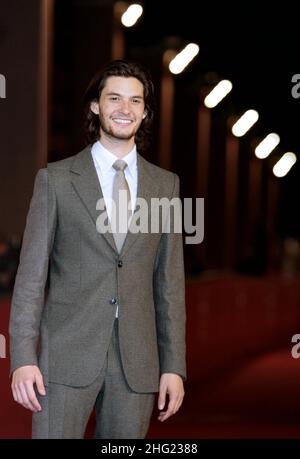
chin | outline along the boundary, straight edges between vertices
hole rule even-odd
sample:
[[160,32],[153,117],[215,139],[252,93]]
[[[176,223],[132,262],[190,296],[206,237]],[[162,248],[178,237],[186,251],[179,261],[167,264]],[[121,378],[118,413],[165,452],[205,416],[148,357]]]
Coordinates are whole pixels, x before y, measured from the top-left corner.
[[112,132],[111,134],[116,138],[125,140],[129,140],[135,136],[136,132],[132,132],[128,133],[124,132]]

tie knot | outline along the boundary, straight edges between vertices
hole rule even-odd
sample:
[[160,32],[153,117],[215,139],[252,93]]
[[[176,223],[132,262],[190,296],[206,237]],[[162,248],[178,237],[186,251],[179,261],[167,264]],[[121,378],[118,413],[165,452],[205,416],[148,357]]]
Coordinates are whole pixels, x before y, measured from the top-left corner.
[[125,161],[121,160],[116,160],[113,165],[113,167],[118,173],[118,171],[122,171],[122,173],[127,166],[127,163]]

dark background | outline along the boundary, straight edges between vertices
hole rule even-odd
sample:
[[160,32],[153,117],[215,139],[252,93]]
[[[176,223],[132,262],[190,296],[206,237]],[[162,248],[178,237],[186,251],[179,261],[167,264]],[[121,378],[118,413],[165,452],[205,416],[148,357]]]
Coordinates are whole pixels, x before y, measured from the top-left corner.
[[[124,57],[138,61],[148,67],[155,83],[157,108],[151,147],[145,157],[159,165],[159,128],[166,121],[161,118],[160,97],[163,53],[168,48],[180,51],[190,40],[200,45],[200,53],[183,73],[174,77],[175,88],[171,156],[170,168],[181,176],[181,197],[196,197],[198,193],[196,169],[197,115],[202,93],[224,78],[233,82],[233,91],[212,113],[210,164],[207,178],[209,185],[206,201],[205,240],[203,244],[206,256],[199,259],[199,248],[186,247],[187,269],[190,273],[206,270],[226,268],[220,256],[224,228],[227,224],[224,220],[224,182],[226,126],[231,117],[241,115],[246,109],[253,108],[259,112],[259,121],[240,141],[237,229],[243,232],[247,223],[247,213],[249,161],[253,157],[255,145],[268,133],[277,132],[282,141],[269,158],[263,161],[263,176],[261,187],[257,192],[260,200],[259,219],[251,230],[253,235],[259,234],[258,248],[253,247],[252,256],[259,272],[279,268],[282,262],[282,243],[289,236],[299,241],[300,223],[297,209],[299,190],[299,161],[285,177],[276,180],[278,191],[272,237],[279,250],[278,255],[270,257],[264,240],[268,239],[266,232],[266,186],[274,164],[285,151],[292,151],[297,155],[299,149],[298,122],[300,100],[292,97],[292,76],[299,72],[296,3],[287,2],[269,5],[259,2],[230,2],[206,3],[189,0],[183,2],[143,0],[144,13],[135,26],[128,29],[121,27],[124,41]],[[1,100],[1,207],[5,216],[0,227],[2,238],[20,240],[22,233],[36,170],[48,161],[55,161],[76,153],[85,145],[83,129],[83,93],[90,79],[97,69],[111,59],[113,34],[116,27],[113,11],[114,0],[55,0],[48,2],[31,1],[3,2],[0,29],[1,71],[7,78],[7,98]],[[246,263],[241,254],[231,268],[238,269]],[[12,186],[16,181],[15,172],[22,171],[17,180],[19,187]],[[39,16],[43,4],[51,5],[43,13]],[[42,39],[47,18],[47,39]],[[245,243],[240,238],[237,247]],[[18,205],[18,212],[11,211]],[[12,201],[6,199],[9,193]]]
[[[146,65],[152,74],[156,95],[156,115],[151,146],[145,157],[161,166],[160,133],[168,124],[162,114],[161,98],[163,70],[162,55],[167,48],[179,50],[192,40],[200,46],[200,53],[183,73],[174,77],[173,119],[170,168],[181,177],[181,197],[205,197],[205,238],[201,245],[185,245],[188,378],[184,405],[175,417],[163,425],[157,422],[155,410],[149,438],[300,438],[299,360],[291,355],[292,337],[300,331],[300,224],[298,207],[300,184],[298,123],[300,100],[292,97],[292,75],[300,73],[297,2],[213,2],[157,0],[143,0],[144,14],[132,29],[123,29],[114,17],[114,0],[0,0],[0,73],[6,76],[7,98],[0,100],[0,333],[4,336],[9,350],[8,325],[12,290],[27,213],[37,170],[46,164],[75,154],[86,145],[83,133],[83,93],[93,74],[112,58],[114,37],[119,33],[124,45],[123,56]],[[198,115],[204,94],[222,78],[231,79],[234,89],[221,104],[209,112],[211,121],[208,171],[202,177],[208,186],[203,196],[200,191],[203,183],[199,181],[199,159],[197,151]],[[0,360],[0,398],[4,416],[0,426],[0,438],[30,438],[30,415],[12,401],[9,380],[9,354]],[[257,110],[260,116],[254,127],[238,141],[237,188],[229,204],[233,210],[230,218],[226,213],[225,179],[228,172],[226,142],[232,138],[229,128],[232,119],[250,108]],[[254,147],[269,132],[277,132],[282,140],[270,157],[262,161],[254,158]],[[280,179],[273,176],[272,166],[286,150],[294,152],[299,159],[288,174]],[[250,186],[250,172],[253,165],[261,171],[256,189]],[[95,419],[91,417],[86,436],[91,439]]]
[[[200,53],[183,73],[174,77],[175,93],[174,99],[171,168],[181,176],[181,197],[197,197],[196,159],[197,117],[201,91],[206,91],[223,78],[230,79],[233,84],[233,91],[219,106],[212,110],[212,121],[209,176],[209,190],[206,198],[206,236],[202,247],[206,252],[205,261],[192,247],[186,247],[186,262],[188,273],[198,273],[208,269],[223,269],[224,265],[221,256],[224,232],[224,178],[226,125],[231,116],[240,116],[246,109],[253,108],[259,112],[260,118],[253,128],[240,140],[238,207],[237,229],[243,233],[247,224],[249,190],[247,186],[250,159],[254,154],[254,146],[268,133],[277,132],[282,141],[269,158],[263,161],[263,176],[261,187],[257,192],[260,196],[259,218],[252,230],[253,237],[250,261],[240,249],[233,267],[237,270],[258,273],[280,268],[283,255],[281,246],[286,238],[299,239],[300,229],[299,214],[296,210],[299,191],[299,161],[284,178],[276,179],[278,190],[275,219],[272,223],[272,235],[279,252],[271,257],[267,246],[268,234],[266,218],[267,181],[272,172],[272,167],[284,152],[291,151],[297,155],[299,144],[297,125],[300,101],[291,97],[292,76],[299,71],[297,45],[297,18],[294,5],[287,3],[269,6],[259,2],[222,2],[205,4],[190,0],[182,2],[143,0],[144,13],[136,25],[130,29],[122,28],[124,40],[124,57],[139,61],[150,69],[156,88],[157,111],[151,147],[146,157],[159,165],[159,126],[165,122],[160,116],[160,96],[163,52],[169,48],[180,50],[189,42],[196,42],[200,47]],[[53,87],[53,101],[49,147],[49,160],[56,160],[74,153],[84,144],[83,137],[82,96],[90,77],[99,66],[107,60],[109,21],[100,21],[100,15],[90,13],[98,11],[95,5],[102,4],[102,17],[111,17],[110,1],[72,1],[56,2],[54,18]],[[246,244],[240,238],[236,243],[239,248]],[[89,21],[82,25],[82,17],[89,17]]]
[[[0,223],[0,236],[3,243],[9,243],[14,254],[20,245],[36,170],[50,161],[55,161],[74,154],[85,146],[83,94],[93,74],[113,57],[113,42],[117,30],[123,39],[123,57],[138,61],[149,68],[155,85],[156,97],[156,114],[151,145],[146,158],[161,166],[160,137],[167,120],[162,117],[161,96],[164,52],[169,48],[179,52],[190,40],[200,45],[200,53],[182,74],[173,76],[174,91],[172,116],[171,159],[167,167],[176,172],[181,178],[181,197],[205,197],[205,238],[201,246],[185,246],[186,269],[189,275],[228,271],[257,275],[282,270],[291,244],[295,272],[299,269],[299,253],[300,220],[298,211],[299,181],[299,160],[284,178],[274,178],[271,168],[284,152],[291,151],[297,155],[299,150],[298,121],[300,100],[292,97],[292,75],[299,73],[296,4],[290,2],[268,5],[261,2],[233,2],[205,3],[188,0],[183,2],[143,0],[144,14],[133,28],[126,29],[114,15],[115,0],[32,0],[3,2],[0,26],[0,71],[7,79],[7,98],[0,101],[1,136],[0,201],[2,216]],[[234,89],[211,113],[209,167],[205,178],[209,186],[200,196],[201,184],[197,170],[198,112],[205,94],[222,78],[231,79]],[[251,130],[239,140],[238,186],[234,196],[236,221],[226,215],[225,181],[226,171],[226,146],[231,121],[250,108],[257,110],[260,117]],[[254,158],[254,148],[262,138],[270,132],[277,132],[282,140],[275,151],[261,163],[261,178],[256,189],[250,188],[250,165]],[[274,189],[272,218],[268,217],[270,208],[269,181]],[[255,218],[250,220],[252,195],[258,202]],[[231,248],[224,234],[235,230]],[[233,253],[230,263],[223,258],[226,248]]]

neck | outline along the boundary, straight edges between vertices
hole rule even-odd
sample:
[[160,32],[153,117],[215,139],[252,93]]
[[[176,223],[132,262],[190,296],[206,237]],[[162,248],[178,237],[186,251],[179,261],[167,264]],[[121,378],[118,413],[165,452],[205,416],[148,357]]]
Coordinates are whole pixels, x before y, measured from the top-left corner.
[[125,156],[133,149],[134,145],[134,137],[131,137],[133,138],[127,140],[123,139],[117,139],[110,137],[105,136],[101,135],[100,142],[104,148],[105,148],[113,154],[119,158],[121,158]]

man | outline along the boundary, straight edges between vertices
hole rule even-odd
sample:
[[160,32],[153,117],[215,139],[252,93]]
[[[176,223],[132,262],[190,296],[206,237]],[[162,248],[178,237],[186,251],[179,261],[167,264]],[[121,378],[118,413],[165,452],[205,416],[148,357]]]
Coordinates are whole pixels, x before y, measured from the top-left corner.
[[[114,216],[121,205],[121,192],[126,193],[126,222],[130,224],[136,205],[138,198],[143,198],[149,206],[152,198],[173,198],[179,196],[179,177],[148,162],[136,151],[143,150],[153,115],[153,86],[147,71],[134,63],[118,60],[109,64],[103,72],[95,76],[86,92],[87,110],[87,128],[90,145],[75,156],[49,164],[38,172],[27,220],[13,295],[10,325],[12,388],[14,400],[33,411],[33,438],[83,438],[90,413],[95,405],[96,417],[95,438],[142,438],[146,436],[157,391],[160,422],[164,421],[180,409],[184,394],[183,382],[186,378],[185,357],[185,315],[182,235],[173,231],[146,232],[121,231],[116,225],[111,232],[98,229],[99,200],[104,200],[106,214],[113,228]],[[49,266],[49,286],[45,301],[44,296]]]

